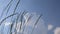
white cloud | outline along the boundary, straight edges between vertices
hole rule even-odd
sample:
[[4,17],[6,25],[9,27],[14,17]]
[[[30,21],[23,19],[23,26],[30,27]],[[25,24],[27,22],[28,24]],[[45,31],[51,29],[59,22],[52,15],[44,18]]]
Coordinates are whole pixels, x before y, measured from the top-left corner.
[[4,23],[5,26],[11,25],[13,23],[9,22]]
[[58,27],[54,30],[54,34],[60,34],[60,27]]
[[52,30],[53,29],[53,25],[49,24],[48,26],[48,30]]

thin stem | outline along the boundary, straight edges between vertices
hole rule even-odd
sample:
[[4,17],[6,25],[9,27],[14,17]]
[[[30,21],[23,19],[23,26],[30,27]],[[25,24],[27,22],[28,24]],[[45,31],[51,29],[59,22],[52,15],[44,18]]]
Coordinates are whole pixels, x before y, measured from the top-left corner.
[[[7,13],[8,13],[8,10],[9,10],[10,6],[9,6],[13,0],[11,0],[5,8],[3,9],[2,14],[1,13],[0,20],[0,21],[6,9],[8,8]],[[8,8],[9,7],[9,8]]]
[[31,34],[33,33],[34,29],[37,24],[39,20],[42,16],[42,13],[38,18],[34,25],[33,29],[32,30]]
[[14,14],[20,2],[20,0],[19,0],[16,5],[15,9],[14,10],[13,12]]
[[16,15],[17,13],[13,14],[12,14],[3,19],[0,23],[0,25],[7,19],[12,16]]

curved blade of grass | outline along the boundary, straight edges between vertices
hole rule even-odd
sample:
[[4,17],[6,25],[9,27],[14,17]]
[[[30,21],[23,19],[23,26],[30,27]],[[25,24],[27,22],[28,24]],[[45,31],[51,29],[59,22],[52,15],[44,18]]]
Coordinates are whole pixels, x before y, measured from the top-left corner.
[[10,29],[10,34],[12,34],[13,24],[14,26],[15,18],[12,22]]
[[[18,24],[17,24],[21,13],[17,15],[16,23],[16,27],[15,25],[16,28]],[[14,33],[17,34],[17,32]]]
[[[15,8],[14,9],[13,14],[14,14],[20,2],[20,0],[18,0],[18,1]],[[11,21],[13,17],[14,16],[12,16]]]
[[34,15],[30,15],[27,21],[28,22],[33,16]]
[[[27,12],[28,11],[24,11],[21,16],[21,20],[20,31],[22,27],[22,21],[23,17]],[[22,33],[23,34],[25,28],[24,26]],[[23,26],[25,22],[26,21],[24,21]]]
[[4,20],[8,19],[8,18],[17,14],[17,13],[13,14],[12,14],[5,18],[0,22],[0,26],[4,21]]
[[[28,22],[33,16],[30,16],[27,21]],[[24,34],[25,26],[24,27],[22,33],[23,34]]]
[[13,12],[14,14],[20,2],[20,0],[18,0],[18,1],[14,10]]
[[24,11],[21,15],[21,20],[20,18],[21,22],[20,29],[21,30],[23,18],[23,16],[28,12]]
[[[4,13],[4,12],[8,8],[9,11],[10,6],[9,6],[13,0],[11,0],[8,4],[3,10],[1,16],[0,16],[0,21]],[[8,11],[7,12],[8,13]],[[9,8],[8,8],[9,7]]]
[[[13,13],[14,14],[20,2],[20,0],[18,0],[18,1],[14,10]],[[16,23],[18,21],[19,15],[16,20]],[[17,27],[17,23],[16,24]],[[16,34],[16,32],[14,33]],[[12,17],[13,19],[13,16]],[[12,20],[12,19],[11,18],[11,20]]]
[[32,30],[31,34],[33,33],[34,29],[37,24],[39,20],[42,16],[42,13],[38,18],[34,25],[33,29]]
[[7,15],[11,6],[10,4],[7,10],[6,15]]

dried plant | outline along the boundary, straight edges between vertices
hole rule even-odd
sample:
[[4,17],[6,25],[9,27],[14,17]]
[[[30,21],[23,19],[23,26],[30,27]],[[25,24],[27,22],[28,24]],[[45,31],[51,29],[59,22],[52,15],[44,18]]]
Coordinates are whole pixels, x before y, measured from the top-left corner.
[[[12,23],[10,27],[10,34],[12,34],[12,30],[14,25],[14,23],[16,23],[15,27],[15,31],[18,24],[16,24],[20,21],[21,22],[20,26],[20,30],[22,30],[22,24],[23,26],[26,22],[23,23],[24,14],[25,15],[29,12],[25,11],[19,13],[15,13],[17,8],[18,8],[18,6],[20,2],[20,0],[18,0],[18,1],[14,9],[14,11],[11,11],[14,13],[8,16],[1,20],[3,21],[0,22],[0,26],[3,22],[4,23],[5,20],[11,17],[12,17],[11,20]],[[1,19],[3,15],[5,10],[7,9],[6,15],[7,15],[12,4],[11,4],[13,0],[11,0],[8,4],[4,9],[2,12],[2,15],[1,13],[0,19]],[[32,33],[34,30],[34,29],[42,15],[40,15],[36,21],[34,25],[34,27],[31,33],[32,34]],[[28,19],[27,22],[34,16],[31,14]],[[24,27],[22,33],[23,34],[24,34],[25,26]],[[14,15],[17,15],[15,19],[14,16]],[[17,34],[16,30],[15,33],[16,34]],[[13,18],[14,18],[14,19],[13,20]]]

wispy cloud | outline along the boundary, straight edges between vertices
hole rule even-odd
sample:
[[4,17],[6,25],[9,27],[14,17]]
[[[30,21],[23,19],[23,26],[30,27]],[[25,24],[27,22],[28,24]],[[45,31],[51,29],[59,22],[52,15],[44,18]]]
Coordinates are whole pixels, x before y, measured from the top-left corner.
[[55,31],[54,29],[54,34],[60,34],[60,27],[56,27]]
[[53,25],[49,24],[48,26],[48,30],[52,30],[53,29]]

